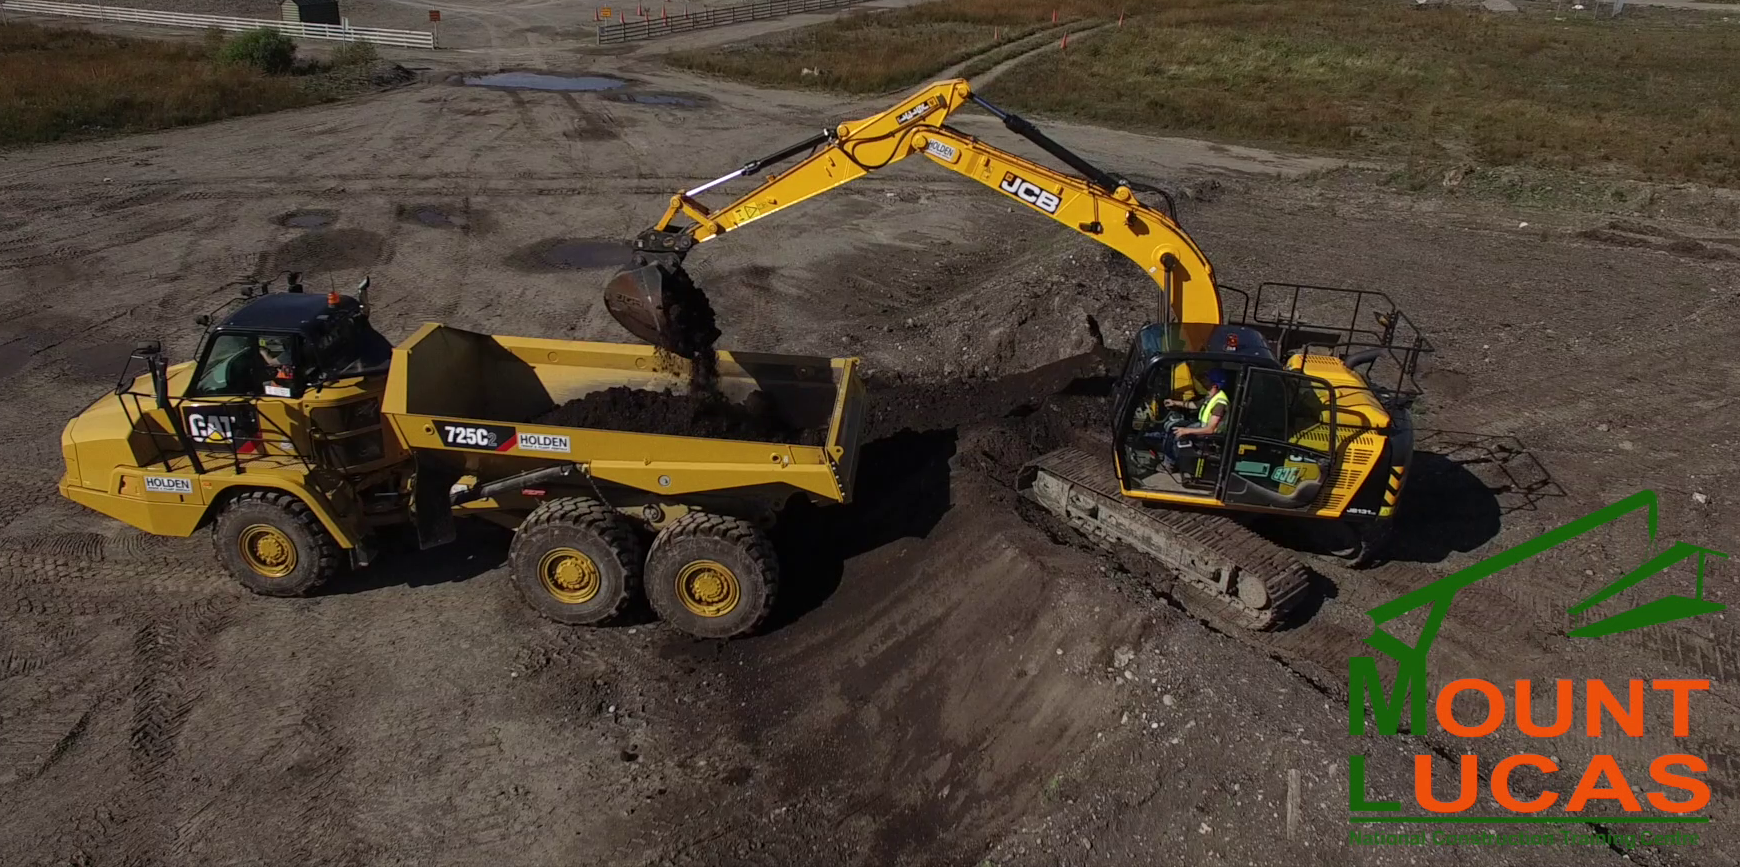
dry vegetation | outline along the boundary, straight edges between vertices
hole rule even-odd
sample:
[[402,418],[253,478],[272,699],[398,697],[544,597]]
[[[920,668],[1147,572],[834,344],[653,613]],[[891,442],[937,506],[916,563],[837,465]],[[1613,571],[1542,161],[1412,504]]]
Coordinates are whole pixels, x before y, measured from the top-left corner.
[[1611,169],[1653,180],[1740,181],[1740,68],[1732,60],[1740,50],[1740,27],[1707,13],[1629,7],[1622,20],[1486,14],[1459,8],[1417,10],[1401,3],[1355,0],[1176,0],[1163,11],[1072,45],[1070,52],[1017,66],[988,89],[1000,99],[1023,109],[1151,130],[1410,158],[1416,161]]
[[[1532,8],[1525,14],[1496,15],[1465,7],[1418,8],[1397,0],[1170,0],[1166,3],[1059,0],[1060,20],[1115,20],[1121,8],[1129,13],[1124,25],[1072,40],[1068,52],[1041,51],[986,87],[988,97],[1022,110],[1141,130],[1405,160],[1419,168],[1461,163],[1601,170],[1639,179],[1734,184],[1740,181],[1740,25],[1717,14],[1631,6],[1619,20],[1577,15],[1557,20],[1549,9]],[[1052,4],[1034,1],[944,0],[896,12],[843,20],[728,49],[681,55],[680,65],[757,83],[863,93],[910,87],[965,59],[970,76],[1017,52],[1007,44],[1050,26]],[[820,76],[802,76],[803,67],[820,68]],[[1001,46],[989,38],[1001,23]]]
[[299,75],[270,75],[244,64],[217,62],[220,42],[209,38],[204,44],[118,37],[69,28],[50,28],[18,23],[0,23],[0,147],[77,139],[168,128],[310,105],[352,93],[369,86],[372,72],[304,65]]
[[[1133,11],[1147,8],[1156,0],[1136,0],[1127,4],[1109,0],[940,0],[894,11],[848,16],[823,25],[780,34],[724,50],[712,49],[674,53],[668,61],[684,69],[767,85],[861,93],[880,93],[921,83],[943,69],[1023,39],[1052,26],[1054,12],[1059,26],[1117,14],[1125,5]],[[817,75],[804,75],[804,69],[819,70]]]

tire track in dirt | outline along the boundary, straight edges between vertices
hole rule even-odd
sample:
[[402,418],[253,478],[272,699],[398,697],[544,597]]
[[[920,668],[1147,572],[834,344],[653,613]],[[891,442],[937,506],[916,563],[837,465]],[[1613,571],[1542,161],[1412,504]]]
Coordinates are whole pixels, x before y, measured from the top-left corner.
[[180,752],[178,739],[187,717],[199,700],[214,660],[211,641],[231,623],[233,602],[208,598],[154,619],[136,631],[133,644],[135,681],[132,691],[132,711],[128,739],[131,785],[126,793],[129,833],[124,845],[133,863],[186,863],[186,851],[175,826],[155,818],[174,809],[178,803],[167,795],[173,781],[166,771]]

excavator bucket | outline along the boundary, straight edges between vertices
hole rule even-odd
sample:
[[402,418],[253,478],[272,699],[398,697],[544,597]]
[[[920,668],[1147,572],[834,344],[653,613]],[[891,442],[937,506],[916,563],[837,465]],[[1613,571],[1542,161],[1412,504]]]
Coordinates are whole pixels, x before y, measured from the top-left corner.
[[621,326],[641,340],[684,358],[693,360],[710,351],[720,333],[714,325],[714,315],[707,298],[680,265],[648,263],[619,272],[610,280],[605,289],[606,308]]
[[605,305],[615,320],[637,338],[659,347],[674,351],[670,333],[669,304],[664,287],[665,273],[658,265],[649,264],[619,272],[608,283],[605,289]]

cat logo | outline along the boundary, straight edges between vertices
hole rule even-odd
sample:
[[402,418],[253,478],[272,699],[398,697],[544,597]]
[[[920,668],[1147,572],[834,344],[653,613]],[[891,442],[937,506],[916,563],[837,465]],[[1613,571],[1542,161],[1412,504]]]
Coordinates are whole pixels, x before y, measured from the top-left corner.
[[1055,214],[1061,202],[1057,195],[1044,190],[1035,184],[1012,173],[1006,173],[998,187],[1003,191],[1032,205],[1049,214]]
[[257,453],[258,420],[251,407],[246,406],[229,405],[223,406],[188,407],[184,412],[185,428],[189,437],[198,448],[210,450],[234,451],[239,454],[253,454]]
[[226,444],[234,439],[234,418],[228,414],[216,413],[211,414],[190,412],[187,417],[189,435],[196,441],[212,444]]

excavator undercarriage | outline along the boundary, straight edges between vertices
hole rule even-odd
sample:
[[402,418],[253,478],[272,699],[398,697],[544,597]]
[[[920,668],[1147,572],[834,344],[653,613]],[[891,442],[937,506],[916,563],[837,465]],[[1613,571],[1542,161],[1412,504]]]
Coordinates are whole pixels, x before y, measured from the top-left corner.
[[[634,239],[636,264],[606,285],[605,304],[615,319],[634,336],[681,356],[705,360],[719,334],[707,297],[682,269],[683,258],[697,245],[916,154],[1122,253],[1147,273],[1160,291],[1160,318],[1137,334],[1119,381],[1110,439],[1060,449],[1023,467],[1017,483],[1022,495],[1101,543],[1136,552],[1180,576],[1194,597],[1210,601],[1221,617],[1247,629],[1274,629],[1311,596],[1310,572],[1296,555],[1249,528],[1241,518],[1264,515],[1294,516],[1350,529],[1356,541],[1346,550],[1358,566],[1377,561],[1412,458],[1412,407],[1420,360],[1432,347],[1382,293],[1265,283],[1254,298],[1242,292],[1243,310],[1233,317],[1206,256],[1177,223],[1175,206],[1162,190],[1109,174],[1041,133],[1032,124],[977,97],[964,79],[932,83],[884,112],[830,129],[674,197],[658,223]],[[950,113],[970,103],[991,112],[1010,130],[1080,173],[1071,176],[986,144],[943,123]],[[695,198],[711,189],[799,156],[804,158],[730,204],[711,210]],[[1352,302],[1351,324],[1324,328],[1303,323],[1324,300]],[[1213,398],[1199,421],[1161,411]],[[1385,363],[1396,384],[1379,386],[1373,363]],[[1166,213],[1139,201],[1138,192],[1166,199]]]

